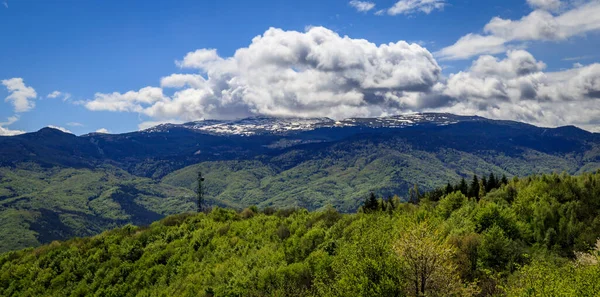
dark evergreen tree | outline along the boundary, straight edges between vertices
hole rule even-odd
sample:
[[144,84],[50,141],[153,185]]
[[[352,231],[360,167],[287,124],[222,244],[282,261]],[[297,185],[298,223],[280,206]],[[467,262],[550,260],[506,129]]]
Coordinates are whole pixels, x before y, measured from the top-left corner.
[[369,196],[366,200],[364,204],[363,208],[366,213],[377,211],[379,206],[379,203],[374,193],[372,191]]
[[496,178],[493,173],[490,173],[489,177],[487,181],[486,193],[487,191],[488,193],[492,190],[498,188],[498,186]]
[[469,189],[466,181],[464,177],[461,180],[460,185],[459,183],[458,189],[463,195],[467,196],[469,193],[468,194]]
[[507,185],[508,184],[508,180],[506,176],[506,175],[503,174],[501,181],[501,182],[503,185]]
[[453,193],[455,190],[453,186],[448,182],[445,189],[445,194],[447,195]]
[[204,190],[203,185],[204,177],[203,177],[201,172],[198,172],[197,181],[197,211],[201,213],[204,209],[204,202],[205,204],[204,197]]
[[479,200],[479,190],[480,190],[479,186],[480,184],[477,175],[475,175],[474,174],[473,179],[469,188],[469,193],[468,197],[475,198],[478,200]]
[[481,179],[481,182],[482,190],[487,193],[488,186],[488,182],[486,177],[484,175]]

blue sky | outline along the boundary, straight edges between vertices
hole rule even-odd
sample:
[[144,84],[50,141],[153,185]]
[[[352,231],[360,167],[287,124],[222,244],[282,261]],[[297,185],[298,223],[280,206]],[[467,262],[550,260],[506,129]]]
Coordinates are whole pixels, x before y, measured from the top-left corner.
[[[599,1],[520,0],[433,0],[313,1],[233,1],[151,1],[7,0],[0,5],[0,26],[2,30],[0,52],[0,98],[8,98],[0,102],[0,133],[9,134],[37,130],[48,125],[62,127],[78,135],[104,128],[112,133],[132,131],[160,122],[176,122],[208,118],[230,118],[258,114],[281,116],[376,116],[419,111],[446,111],[525,121],[540,125],[554,126],[571,124],[596,131],[600,122],[600,77],[599,62],[600,33],[593,18],[580,22],[585,11],[600,12]],[[295,58],[279,63],[282,57],[273,50],[281,46],[292,51],[302,48],[309,58],[318,55],[316,62]],[[356,65],[322,68],[331,61],[355,61],[375,62],[362,72],[355,71]],[[401,42],[420,44],[419,48],[399,45],[385,49],[380,45]],[[173,74],[188,74],[182,81],[160,82]],[[272,34],[269,40],[253,42],[253,37]],[[466,42],[464,36],[480,36],[482,41]],[[230,59],[237,51],[251,46],[251,50]],[[210,66],[205,61],[202,49],[209,53]],[[384,83],[377,80],[389,70]],[[329,43],[313,42],[324,37]],[[523,72],[522,65],[535,65]],[[287,70],[299,74],[288,77]],[[363,45],[362,38],[374,46]]]

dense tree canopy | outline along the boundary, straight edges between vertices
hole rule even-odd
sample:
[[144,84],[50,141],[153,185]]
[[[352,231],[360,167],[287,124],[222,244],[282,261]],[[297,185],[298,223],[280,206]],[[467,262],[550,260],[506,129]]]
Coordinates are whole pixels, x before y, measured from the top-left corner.
[[[239,212],[217,207],[207,214],[186,214],[171,216],[145,227],[128,226],[103,233],[95,237],[76,239],[0,255],[0,296],[596,296],[600,288],[600,174],[586,174],[579,176],[552,174],[509,180],[487,177],[487,187],[491,178],[496,184],[477,199],[471,182],[464,194],[451,185],[434,192],[421,194],[419,204],[401,203],[398,198],[375,199],[377,204],[355,214],[339,214],[330,207],[312,213],[302,209],[281,210],[249,208]],[[462,180],[456,188],[463,187]]]

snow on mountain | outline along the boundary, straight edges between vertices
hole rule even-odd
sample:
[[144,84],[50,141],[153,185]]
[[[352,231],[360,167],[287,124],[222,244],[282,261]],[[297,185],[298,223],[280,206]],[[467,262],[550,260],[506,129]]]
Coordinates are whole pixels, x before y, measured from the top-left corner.
[[395,115],[395,116],[372,118],[351,118],[337,121],[327,118],[283,118],[260,116],[231,121],[221,120],[205,120],[190,122],[182,124],[163,124],[144,130],[146,133],[167,132],[174,128],[182,128],[194,130],[208,134],[223,135],[240,135],[247,136],[263,134],[285,134],[293,132],[308,131],[320,128],[347,127],[390,128],[401,128],[419,125],[436,125],[440,126],[454,124],[463,121],[475,121],[484,120],[484,118],[473,116],[459,116],[451,114],[439,113],[417,113],[419,114]]

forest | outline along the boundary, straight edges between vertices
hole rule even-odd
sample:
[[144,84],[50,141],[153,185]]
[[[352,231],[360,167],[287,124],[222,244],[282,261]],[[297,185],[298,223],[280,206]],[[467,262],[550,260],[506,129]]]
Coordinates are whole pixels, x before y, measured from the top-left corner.
[[461,181],[433,191],[421,193],[416,185],[408,194],[408,203],[397,197],[368,196],[357,213],[339,214],[332,206],[312,211],[299,208],[283,209],[249,207],[240,211],[217,207],[206,213],[189,213],[170,216],[146,226],[129,225],[91,237],[52,242],[40,247],[8,252],[0,255],[0,296],[597,296],[600,290],[600,172],[572,176],[567,174],[536,175],[522,178],[509,178],[490,175]]

